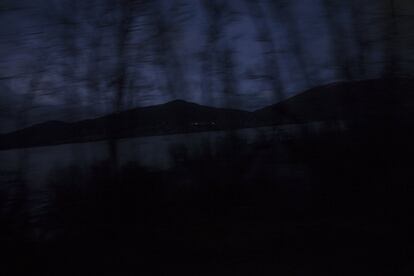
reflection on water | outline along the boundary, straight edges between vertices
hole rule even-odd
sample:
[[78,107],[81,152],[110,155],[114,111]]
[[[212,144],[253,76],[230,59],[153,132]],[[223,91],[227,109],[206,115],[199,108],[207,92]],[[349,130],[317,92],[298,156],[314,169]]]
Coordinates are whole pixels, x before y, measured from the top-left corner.
[[[5,150],[0,152],[0,163],[2,166],[2,173],[0,180],[2,183],[7,182],[8,175],[17,169],[18,160],[22,151],[26,151],[27,157],[26,178],[31,187],[41,187],[52,169],[61,168],[75,164],[81,167],[85,167],[96,162],[108,159],[107,144],[103,141],[87,143],[70,144],[22,149]],[[183,145],[190,156],[199,152],[207,147],[211,152],[217,150],[217,142],[221,141],[228,133],[228,131],[216,131],[214,132],[208,132],[132,138],[119,140],[119,150],[120,160],[122,164],[131,161],[139,162],[143,166],[153,169],[166,169],[173,165],[174,160],[171,152],[171,148],[178,145]],[[303,128],[299,125],[287,125],[283,126],[242,129],[233,132],[246,143],[252,143],[256,139],[275,139],[279,141],[290,139],[299,133]],[[311,129],[315,133],[323,130],[330,126],[325,123],[313,123],[307,125],[307,130]],[[343,131],[345,126],[342,122],[339,126]]]

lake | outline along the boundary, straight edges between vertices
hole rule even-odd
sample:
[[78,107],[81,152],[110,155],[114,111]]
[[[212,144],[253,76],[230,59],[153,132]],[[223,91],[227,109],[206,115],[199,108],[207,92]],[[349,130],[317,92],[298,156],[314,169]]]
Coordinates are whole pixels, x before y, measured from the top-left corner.
[[[86,167],[96,162],[103,161],[108,158],[107,143],[102,140],[93,142],[36,147],[24,149],[13,149],[0,151],[0,162],[1,166],[0,183],[9,183],[18,169],[20,157],[25,156],[25,177],[31,188],[39,188],[43,186],[52,170],[73,165]],[[128,138],[119,140],[118,145],[120,163],[124,164],[131,161],[137,162],[150,169],[157,170],[167,169],[174,164],[174,148],[184,148],[190,156],[206,148],[213,151],[217,150],[218,142],[223,140],[230,131],[212,131],[207,132]],[[278,141],[288,140],[300,134],[305,125],[292,124],[280,126],[253,128],[234,130],[234,134],[248,144],[253,143],[256,138],[274,139]],[[346,130],[346,125],[343,121],[333,125],[322,122],[306,124],[306,129],[316,133],[333,129]]]

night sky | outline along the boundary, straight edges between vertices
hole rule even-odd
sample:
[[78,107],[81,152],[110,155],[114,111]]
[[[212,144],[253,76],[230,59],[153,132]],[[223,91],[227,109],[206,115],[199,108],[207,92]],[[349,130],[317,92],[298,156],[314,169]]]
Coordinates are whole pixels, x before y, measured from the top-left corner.
[[[74,120],[85,117],[92,117],[108,112],[108,92],[102,92],[99,97],[90,97],[84,77],[88,74],[88,63],[93,53],[88,43],[96,32],[90,25],[89,19],[100,12],[103,1],[80,1],[78,8],[81,12],[72,17],[66,0],[0,0],[0,103],[1,131],[12,130],[14,116],[18,113],[25,97],[31,90],[31,81],[38,71],[42,79],[36,87],[36,95],[33,99],[34,107],[30,112],[30,123],[51,119]],[[254,110],[278,101],[270,87],[262,79],[255,77],[262,74],[265,56],[251,15],[251,11],[243,0],[217,1],[226,4],[225,18],[218,22],[221,31],[217,46],[229,46],[233,54],[235,90],[225,97],[218,86],[206,97],[201,88],[203,79],[200,55],[206,46],[206,33],[209,23],[202,1],[193,0],[179,1],[159,1],[157,12],[167,26],[174,26],[169,35],[174,54],[180,65],[179,82],[183,83],[179,92],[170,92],[165,81],[165,73],[145,55],[151,56],[154,47],[160,46],[156,41],[146,42],[151,25],[133,30],[129,43],[129,74],[138,84],[134,96],[126,100],[125,107],[144,106],[161,103],[177,98],[213,106],[227,106],[250,110]],[[264,19],[269,29],[275,46],[280,83],[284,97],[289,97],[309,87],[346,79],[338,68],[338,56],[349,64],[352,72],[357,72],[362,52],[364,58],[363,75],[352,74],[351,79],[379,77],[384,67],[384,52],[386,37],[384,32],[389,16],[388,1],[369,0],[355,1],[295,0],[279,9],[271,9],[277,1],[260,1]],[[412,70],[414,38],[414,2],[410,0],[396,0],[394,4],[397,16],[396,44],[399,73],[408,75]],[[79,56],[75,61],[66,58],[71,50],[62,46],[61,16],[77,21],[76,31],[71,30],[74,41],[72,49]],[[112,69],[111,57],[115,49],[110,47],[114,35],[110,32],[103,31],[100,40],[103,49],[100,53],[102,60],[108,60],[101,65],[102,79],[106,79]],[[73,79],[69,84],[65,66],[71,66]],[[180,7],[179,15],[174,16],[174,4]],[[327,10],[326,3],[333,3],[333,8]],[[139,15],[136,22],[140,23]]]

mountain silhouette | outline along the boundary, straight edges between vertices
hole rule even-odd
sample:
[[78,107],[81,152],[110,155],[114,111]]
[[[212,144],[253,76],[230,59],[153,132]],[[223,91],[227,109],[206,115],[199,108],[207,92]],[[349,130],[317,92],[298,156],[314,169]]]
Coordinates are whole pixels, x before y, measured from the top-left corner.
[[267,124],[272,124],[295,123],[317,121],[342,120],[358,120],[375,121],[387,119],[399,119],[407,122],[414,118],[414,80],[410,78],[396,78],[392,79],[377,79],[346,82],[339,82],[313,88],[276,104],[266,107],[255,112],[258,121]]
[[232,109],[209,107],[180,100],[176,100],[164,104],[145,107],[136,108],[97,118],[78,121],[69,123],[60,121],[48,121],[6,134],[0,135],[0,149],[37,146],[77,142],[82,142],[106,139],[110,133],[117,138],[140,136],[162,135],[168,134],[230,129],[247,127],[252,125],[250,112]]
[[233,109],[209,107],[181,100],[176,100],[163,104],[145,107],[140,107],[101,117],[74,122],[50,121],[32,126],[6,134],[0,135],[0,149],[37,146],[100,140],[107,139],[109,134],[116,138],[161,135],[169,134],[234,129],[282,124],[304,123],[318,121],[355,120],[380,123],[388,120],[397,123],[409,124],[413,122],[414,114],[414,80],[410,78],[395,78],[393,79],[378,79],[343,82],[338,82],[313,88],[280,102],[252,112]]

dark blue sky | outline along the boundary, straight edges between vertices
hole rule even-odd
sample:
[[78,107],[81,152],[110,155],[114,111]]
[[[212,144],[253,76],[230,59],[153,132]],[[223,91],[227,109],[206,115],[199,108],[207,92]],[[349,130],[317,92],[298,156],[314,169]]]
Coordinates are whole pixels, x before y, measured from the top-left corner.
[[[311,86],[344,79],[337,66],[338,58],[354,66],[358,65],[360,58],[360,42],[364,43],[364,78],[378,77],[383,69],[384,53],[384,27],[387,22],[388,0],[343,1],[305,0],[285,1],[290,4],[286,10],[272,10],[276,1],[260,1],[264,19],[271,33],[277,55],[278,78],[283,87],[284,97],[289,97]],[[62,70],[59,60],[64,60],[60,45],[61,29],[56,23],[56,15],[64,14],[67,0],[24,0],[20,1],[2,0],[0,7],[0,53],[1,57],[0,74],[2,118],[4,122],[4,113],[12,114],[11,105],[16,107],[15,113],[25,94],[30,90],[30,78],[36,70],[45,70],[34,101],[37,108],[33,110],[31,118],[35,121],[53,117],[64,118],[62,110],[68,109],[73,119],[84,116],[92,116],[105,112],[107,97],[91,100],[83,83],[68,84],[60,74]],[[248,75],[260,75],[265,62],[261,42],[257,40],[258,34],[251,16],[251,11],[242,0],[226,1],[231,20],[221,23],[222,33],[218,46],[226,45],[234,50],[234,77],[238,90],[225,98],[221,90],[217,88],[206,97],[202,93],[201,61],[198,57],[206,44],[207,16],[200,0],[177,0],[185,4],[183,10],[186,20],[181,26],[179,34],[174,33],[172,40],[176,56],[180,61],[182,79],[187,89],[174,94],[166,89],[165,76],[157,66],[132,61],[137,55],[131,50],[132,74],[139,74],[144,88],[134,95],[130,106],[143,106],[165,102],[177,97],[203,104],[219,106],[227,105],[252,110],[271,104],[277,100],[271,88],[263,80],[251,79]],[[396,0],[395,5],[398,18],[396,42],[400,69],[405,73],[411,72],[413,56],[414,5],[412,0]],[[76,33],[77,47],[87,50],[87,41],[94,33],[83,20]],[[76,63],[76,74],[81,80],[86,71],[86,62],[92,51],[79,50],[81,56]],[[174,23],[170,9],[175,1],[160,1],[168,25]],[[131,43],[141,43],[145,37],[139,30],[134,32]],[[68,104],[68,85],[73,89],[72,103]],[[333,2],[335,7],[329,11],[323,3]],[[101,43],[109,43],[111,36],[107,34]],[[105,46],[105,55],[111,56],[111,48]],[[356,36],[355,27],[362,31],[362,35]],[[84,0],[82,8],[89,8]]]

